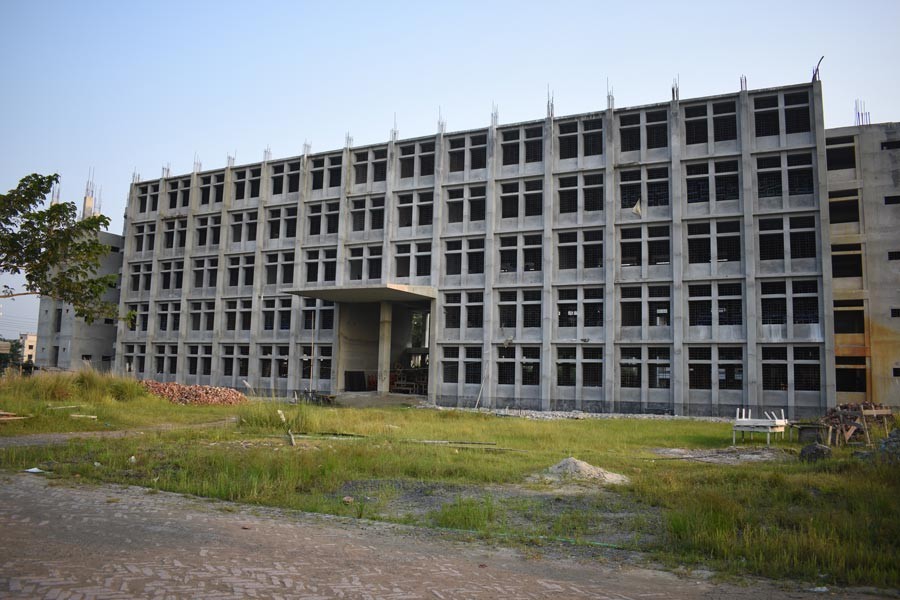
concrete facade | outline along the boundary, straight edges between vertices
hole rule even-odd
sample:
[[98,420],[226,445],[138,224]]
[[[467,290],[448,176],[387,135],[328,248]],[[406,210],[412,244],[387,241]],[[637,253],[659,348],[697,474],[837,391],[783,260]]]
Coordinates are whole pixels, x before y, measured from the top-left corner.
[[841,403],[867,400],[900,406],[900,235],[896,232],[900,226],[900,123],[886,123],[833,129],[827,131],[826,143],[833,270],[837,402]]
[[630,108],[616,109],[610,96],[605,111],[557,118],[550,104],[543,120],[485,128],[412,139],[344,149],[133,183],[126,214],[121,310],[138,314],[134,327],[118,324],[117,370],[143,378],[228,386],[281,395],[301,390],[419,393],[440,404],[615,412],[732,415],[736,407],[784,411],[791,417],[819,414],[836,402],[831,236],[839,233],[830,225],[821,83],[814,83],[683,100]]
[[33,333],[25,333],[18,335],[22,350],[22,362],[27,363],[29,362],[34,363],[36,355],[37,335]]
[[[77,371],[88,368],[100,371],[110,371],[114,368],[117,326],[115,319],[99,319],[90,324],[76,317],[71,305],[46,297],[40,297],[35,363],[39,368]],[[123,263],[123,236],[100,231],[99,240],[110,248],[110,252],[102,258],[96,275],[119,274]],[[109,289],[104,295],[104,300],[115,303],[119,301],[119,287]],[[85,214],[93,211],[93,197],[85,196]]]

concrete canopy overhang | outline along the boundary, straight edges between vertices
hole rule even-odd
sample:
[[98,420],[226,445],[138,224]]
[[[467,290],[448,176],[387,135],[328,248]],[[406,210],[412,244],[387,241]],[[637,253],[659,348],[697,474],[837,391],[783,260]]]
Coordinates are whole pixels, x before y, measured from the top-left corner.
[[283,290],[283,292],[313,298],[342,303],[370,303],[386,301],[429,301],[437,298],[437,291],[434,287],[396,284],[383,284],[381,285],[368,285],[313,287],[298,289]]

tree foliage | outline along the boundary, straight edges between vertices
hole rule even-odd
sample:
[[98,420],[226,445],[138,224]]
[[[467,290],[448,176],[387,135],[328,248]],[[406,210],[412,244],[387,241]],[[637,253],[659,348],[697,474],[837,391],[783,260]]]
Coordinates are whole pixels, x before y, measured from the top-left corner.
[[11,366],[16,366],[22,364],[22,345],[20,339],[6,339],[0,338],[0,342],[9,342],[10,346],[10,349],[8,353],[0,353],[0,373],[1,373]]
[[98,233],[109,226],[109,219],[101,215],[78,219],[76,206],[71,203],[60,203],[43,208],[43,204],[53,185],[59,181],[58,174],[48,175],[32,174],[23,178],[15,189],[0,197],[0,274],[25,275],[25,291],[18,291],[6,285],[0,291],[0,299],[29,295],[46,296],[72,305],[76,315],[91,323],[96,317],[115,317],[117,306],[103,299],[104,292],[116,283],[117,275],[97,276],[101,258],[109,252],[109,247],[101,242]]

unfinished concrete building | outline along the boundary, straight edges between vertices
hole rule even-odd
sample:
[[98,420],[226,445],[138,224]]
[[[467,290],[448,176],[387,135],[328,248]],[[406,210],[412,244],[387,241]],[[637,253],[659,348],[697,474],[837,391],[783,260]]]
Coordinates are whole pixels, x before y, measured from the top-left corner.
[[[110,371],[114,368],[117,328],[116,320],[110,318],[100,319],[89,324],[75,316],[74,308],[70,305],[48,297],[40,297],[35,365],[41,368],[77,371],[84,369],[92,369],[100,371]],[[99,232],[99,240],[109,248],[109,253],[101,259],[97,275],[119,274],[123,263],[124,240],[122,236],[106,232]],[[94,202],[94,185],[90,180],[87,185],[83,202],[82,218],[97,214]],[[119,288],[110,288],[104,295],[103,300],[114,304],[119,302]],[[59,202],[58,188],[55,188],[52,202]]]
[[119,324],[117,357],[120,370],[142,378],[229,386],[282,395],[302,390],[420,394],[441,405],[732,416],[736,407],[783,410],[792,417],[817,414],[835,403],[834,307],[826,150],[820,81],[805,84],[683,100],[630,108],[615,109],[611,96],[604,111],[557,118],[550,105],[542,120],[486,128],[410,139],[332,151],[133,183],[127,210],[121,310],[138,314],[133,327]]
[[887,123],[831,129],[827,131],[826,145],[832,268],[837,402],[842,403],[870,400],[896,405],[900,404],[900,232],[900,123]]

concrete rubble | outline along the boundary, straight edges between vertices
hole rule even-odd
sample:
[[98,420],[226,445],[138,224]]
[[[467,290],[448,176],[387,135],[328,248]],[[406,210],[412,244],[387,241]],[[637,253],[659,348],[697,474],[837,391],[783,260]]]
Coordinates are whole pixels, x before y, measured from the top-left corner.
[[854,457],[864,460],[878,460],[891,463],[900,464],[900,429],[893,429],[890,434],[879,442],[875,450],[871,451],[854,452]]
[[800,460],[806,462],[816,462],[820,460],[830,458],[832,454],[831,447],[817,443],[813,443],[803,448],[800,453]]

